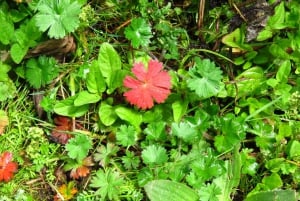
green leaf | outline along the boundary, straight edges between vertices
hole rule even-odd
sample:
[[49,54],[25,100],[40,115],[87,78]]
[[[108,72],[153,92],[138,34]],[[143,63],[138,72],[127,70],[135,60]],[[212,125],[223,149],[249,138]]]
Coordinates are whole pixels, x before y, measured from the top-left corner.
[[152,37],[151,28],[149,24],[148,25],[144,18],[134,18],[129,26],[125,28],[125,37],[129,40],[131,41],[131,45],[135,48],[139,48],[139,46],[147,47],[150,42],[150,38]]
[[208,98],[217,95],[223,86],[223,83],[221,82],[222,78],[222,72],[220,68],[216,67],[214,63],[207,59],[202,60],[198,57],[195,58],[195,63],[194,67],[189,70],[189,75],[192,77],[187,80],[188,86],[192,91],[195,91],[198,96],[202,98]]
[[135,111],[131,109],[125,107],[119,106],[117,108],[116,106],[115,112],[121,119],[126,121],[132,125],[136,128],[138,132],[140,131],[140,127],[139,127],[142,122],[142,115]]
[[118,87],[122,85],[123,78],[125,75],[125,71],[124,73],[121,69],[122,65],[120,57],[116,51],[113,47],[113,46],[108,43],[103,43],[100,48],[99,54],[98,57],[98,63],[100,70],[102,74],[105,79],[107,86],[108,84],[109,91],[107,92],[111,93]]
[[0,37],[0,42],[5,45],[8,45],[13,38],[14,34],[14,25],[12,21],[8,19],[7,14],[8,13],[6,13],[0,9],[0,22],[1,26]]
[[123,85],[123,81],[125,77],[125,76],[129,73],[124,70],[117,70],[113,72],[112,75],[109,80],[107,93],[110,94],[111,94],[115,91],[114,90]]
[[0,102],[2,101],[6,101],[7,99],[11,99],[15,97],[17,93],[17,90],[15,85],[13,81],[9,79],[10,80],[8,80],[4,82],[1,82],[0,80]]
[[300,142],[295,140],[294,140],[290,142],[289,141],[289,145],[288,154],[290,158],[294,159],[298,158],[299,160],[300,156]]
[[81,92],[77,94],[76,99],[74,101],[74,106],[81,106],[87,104],[99,102],[97,101],[101,100],[101,97],[97,94],[89,93],[88,91],[81,91]]
[[125,147],[127,147],[135,145],[138,138],[138,134],[133,126],[129,125],[130,126],[125,125],[121,125],[118,129],[116,133],[116,137],[117,143]]
[[287,83],[289,75],[290,75],[291,69],[291,62],[288,60],[286,60],[282,62],[277,72],[276,77],[277,80],[283,83]]
[[275,190],[273,191],[268,191],[260,192],[253,194],[245,199],[245,201],[295,201],[297,200],[296,196],[296,192],[293,190]]
[[89,105],[87,104],[80,106],[75,106],[74,103],[75,99],[76,101],[77,96],[72,96],[68,98],[63,100],[56,103],[54,107],[54,112],[60,115],[65,116],[74,117],[78,117],[82,116],[88,111],[89,107]]
[[105,81],[101,72],[100,65],[98,61],[94,60],[91,64],[89,68],[89,72],[88,72],[86,80],[87,88],[90,93],[97,93],[101,96],[104,91],[105,91],[106,87]]
[[222,38],[222,42],[228,46],[230,47],[242,49],[240,50],[252,50],[251,46],[247,44],[244,43],[245,35],[241,29],[239,27],[232,32],[231,33],[226,35]]
[[54,58],[50,58],[43,56],[42,56],[37,59],[31,59],[26,63],[25,74],[26,80],[35,88],[39,88],[48,84],[57,76],[59,71],[57,66],[56,63],[57,63],[55,59]]
[[271,30],[267,29],[264,30],[258,33],[258,35],[256,39],[258,41],[263,41],[268,39],[272,37],[273,36],[273,32]]
[[270,190],[274,190],[274,189],[282,187],[283,183],[279,175],[280,174],[274,173],[270,174],[272,175],[263,178],[262,183],[265,185],[266,189]]
[[125,168],[128,170],[130,170],[138,168],[140,164],[140,158],[137,156],[135,156],[135,153],[128,150],[126,150],[126,155],[124,156],[122,156],[122,163],[123,163]]
[[73,159],[76,159],[77,161],[81,161],[85,158],[87,157],[89,151],[92,147],[92,142],[90,138],[89,138],[85,135],[81,134],[77,134],[76,136],[75,134],[75,138],[71,138],[68,142],[65,147],[68,152],[68,156]]
[[0,61],[0,81],[3,82],[10,80],[9,76],[8,75],[9,70],[10,72],[11,66],[6,64],[5,64]]
[[215,183],[211,183],[213,184],[206,184],[206,185],[201,187],[199,190],[198,194],[201,199],[201,201],[219,201],[218,195],[220,195],[222,191],[221,190]]
[[284,21],[285,17],[285,13],[284,2],[282,2],[275,8],[275,12],[274,15],[273,15],[269,18],[268,23],[267,23],[270,28],[273,29],[283,29],[287,26],[286,25]]
[[24,47],[23,47],[17,43],[16,43],[12,45],[10,50],[11,56],[14,62],[18,64],[20,63],[26,54],[28,50],[28,48]]
[[109,102],[107,101],[102,101],[99,108],[98,114],[101,121],[105,126],[110,126],[115,122],[118,117],[116,113],[115,112],[115,108],[106,102]]
[[236,145],[242,141],[245,137],[245,126],[243,118],[235,117],[232,113],[228,113],[227,115],[219,119],[218,120],[218,126],[221,131],[221,134],[216,136],[215,138],[215,142],[214,142],[216,149],[220,152],[224,152],[230,150]]
[[63,0],[43,0],[43,3],[38,4],[37,9],[39,12],[35,15],[36,25],[39,27],[40,31],[44,32],[48,29],[48,34],[50,38],[62,38],[69,33],[74,31],[79,25],[79,15],[81,11],[80,5],[77,1]]
[[106,42],[101,45],[98,57],[98,64],[100,67],[101,72],[104,77],[106,78],[110,78],[114,72],[121,69],[121,62],[120,57],[116,51],[113,47],[113,46]]
[[192,189],[186,185],[182,183],[166,180],[155,180],[148,182],[144,187],[144,188],[148,197],[151,201],[197,201],[200,199],[199,198],[196,192]]
[[145,148],[142,152],[142,158],[144,163],[150,165],[160,165],[166,162],[167,162],[168,158],[166,151],[166,149],[159,145],[151,145]]
[[188,101],[179,100],[172,103],[173,117],[173,118],[176,123],[180,122],[180,121],[182,117],[186,112],[188,107]]
[[154,141],[165,141],[167,138],[167,134],[165,128],[166,130],[166,123],[162,121],[158,121],[160,122],[153,122],[148,124],[147,127],[144,131],[144,132],[147,136],[146,135],[147,140]]
[[115,156],[119,150],[119,149],[116,145],[111,143],[107,143],[105,147],[105,145],[101,145],[101,146],[97,148],[97,153],[94,154],[94,160],[96,161],[100,161],[101,166],[106,167],[110,162],[112,160],[111,157]]
[[[249,69],[248,69],[237,76],[235,80],[236,80],[236,85],[238,89],[238,97],[245,97],[245,96],[254,94],[259,92],[264,89],[260,87],[263,86],[265,79],[264,71],[262,68],[258,67],[253,67]],[[234,84],[232,84],[227,86],[227,89],[228,95],[233,97],[236,96],[236,90]]]
[[121,187],[125,184],[124,179],[120,176],[119,172],[109,169],[105,170],[105,172],[101,169],[100,168],[92,178],[91,182],[90,187],[94,188],[98,188],[97,189],[95,193],[101,195],[102,200],[119,200],[119,196],[122,192]]
[[178,137],[182,139],[186,142],[194,142],[197,137],[198,137],[198,133],[196,128],[191,124],[188,122],[182,122],[178,123],[172,123],[171,127],[172,129],[172,133],[173,135]]

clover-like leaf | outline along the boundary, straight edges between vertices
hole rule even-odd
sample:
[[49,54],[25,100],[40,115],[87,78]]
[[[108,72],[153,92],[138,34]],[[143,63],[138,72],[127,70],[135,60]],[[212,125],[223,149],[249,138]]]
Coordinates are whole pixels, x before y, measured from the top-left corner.
[[75,136],[75,138],[70,139],[66,145],[66,147],[65,147],[68,152],[68,156],[73,159],[77,159],[79,161],[83,160],[88,154],[89,149],[93,148],[92,147],[92,143],[90,139],[85,135],[81,134],[79,134]]
[[134,18],[136,19],[132,19],[130,26],[126,27],[125,32],[125,37],[129,40],[130,40],[132,45],[134,48],[138,48],[139,46],[143,46],[143,47],[147,46],[150,42],[150,38],[152,37],[151,28],[149,24],[142,18]]
[[223,83],[221,82],[222,76],[222,72],[219,68],[215,66],[215,64],[208,59],[201,60],[200,58],[196,57],[195,60],[195,65],[194,67],[190,69],[189,73],[191,77],[187,80],[189,88],[196,93],[199,97],[204,98],[208,98],[217,95],[220,90],[222,89]]
[[39,11],[35,17],[36,23],[40,31],[44,32],[48,29],[48,34],[50,38],[62,38],[69,33],[74,31],[79,25],[79,15],[81,11],[81,6],[77,1],[63,0],[43,0],[43,2],[37,6],[37,10]]
[[144,163],[147,164],[158,164],[156,165],[162,164],[166,162],[167,162],[168,158],[166,151],[166,149],[161,146],[157,145],[151,145],[146,148],[146,149],[142,151],[142,158]]

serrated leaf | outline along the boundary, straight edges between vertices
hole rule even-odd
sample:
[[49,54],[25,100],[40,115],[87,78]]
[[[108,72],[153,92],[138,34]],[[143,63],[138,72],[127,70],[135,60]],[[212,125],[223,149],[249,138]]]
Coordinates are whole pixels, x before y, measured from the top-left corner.
[[36,24],[43,33],[48,29],[48,34],[50,38],[62,38],[69,33],[74,31],[79,25],[79,15],[81,11],[80,4],[76,1],[71,2],[70,0],[44,0],[42,4],[38,4],[37,9],[39,12],[35,15]]
[[199,57],[195,58],[195,63],[194,67],[189,70],[189,75],[192,77],[187,80],[188,87],[198,95],[199,97],[204,98],[208,98],[217,95],[223,86],[223,83],[221,82],[222,76],[222,72],[220,68],[216,67],[214,63],[207,59],[201,60]]
[[98,188],[97,189],[95,193],[101,195],[102,199],[100,200],[119,200],[119,195],[121,191],[121,188],[124,184],[124,180],[119,173],[120,172],[114,171],[110,168],[110,169],[105,170],[105,172],[101,169],[96,172],[96,175],[92,178],[91,182],[90,187],[94,188]]
[[134,146],[138,138],[137,137],[138,134],[133,126],[129,125],[130,126],[125,125],[121,125],[117,131],[116,134],[117,143],[125,147]]
[[182,139],[186,142],[193,142],[196,138],[198,135],[197,129],[187,122],[181,122],[177,123],[172,123],[171,128],[172,126],[172,133],[173,135],[178,137]]
[[131,45],[135,48],[137,48],[140,46],[147,47],[150,42],[150,38],[152,37],[151,28],[143,18],[134,18],[136,19],[132,19],[131,24],[127,27],[125,29],[125,37],[129,40],[131,41]]
[[57,66],[56,65],[57,61],[53,58],[49,58],[44,56],[42,56],[37,59],[31,59],[26,63],[25,74],[26,80],[35,88],[39,88],[49,83],[57,76],[59,71]]
[[74,137],[76,138],[71,138],[68,142],[65,147],[68,152],[68,156],[73,159],[76,159],[77,161],[81,161],[86,157],[87,157],[89,151],[92,147],[92,142],[90,138],[89,139],[86,135],[80,134],[78,134]]
[[144,131],[144,132],[147,136],[145,137],[149,140],[159,141],[163,141],[167,139],[167,135],[165,130],[166,124],[165,122],[161,121],[157,122],[155,122],[149,123],[147,127]]
[[144,163],[146,164],[155,165],[159,165],[164,163],[167,162],[168,158],[166,151],[166,149],[159,145],[151,145],[145,148],[142,152],[142,158]]

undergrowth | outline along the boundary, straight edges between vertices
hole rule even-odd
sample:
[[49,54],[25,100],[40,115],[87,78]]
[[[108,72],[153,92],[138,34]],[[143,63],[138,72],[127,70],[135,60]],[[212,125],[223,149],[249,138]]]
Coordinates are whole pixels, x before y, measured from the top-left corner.
[[296,0],[286,1],[154,1],[139,0],[133,1],[40,0],[22,1],[4,1],[0,3],[0,55],[0,200],[134,200],[207,201],[298,200],[300,176],[300,126],[299,105],[300,101],[299,56],[299,4]]

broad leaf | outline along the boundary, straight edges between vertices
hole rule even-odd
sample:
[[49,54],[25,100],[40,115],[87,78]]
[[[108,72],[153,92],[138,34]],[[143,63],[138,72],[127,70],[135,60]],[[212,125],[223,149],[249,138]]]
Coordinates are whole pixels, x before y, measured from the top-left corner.
[[167,180],[154,180],[149,182],[144,186],[146,193],[148,197],[151,201],[197,201],[200,199],[199,198],[196,192],[185,184]]
[[87,104],[94,103],[98,102],[101,98],[98,94],[89,93],[88,91],[81,91],[77,96],[75,100],[74,101],[74,106],[81,106]]
[[83,115],[88,111],[89,107],[89,105],[88,104],[80,106],[75,106],[74,103],[75,99],[76,101],[77,96],[73,96],[64,100],[57,102],[54,107],[54,112],[60,115],[64,116],[75,117],[79,117]]
[[122,85],[123,78],[125,75],[125,73],[122,73],[121,68],[122,65],[120,57],[116,51],[113,47],[113,46],[108,43],[103,43],[100,48],[99,54],[98,57],[98,64],[100,68],[100,70],[103,76],[104,77],[109,89],[109,93],[111,93],[118,87]]
[[139,127],[142,122],[142,115],[135,111],[128,108],[119,106],[120,107],[116,107],[115,112],[121,119],[126,121],[132,125],[139,131],[140,129]]
[[90,93],[97,93],[101,96],[103,91],[105,91],[106,87],[105,81],[102,74],[100,69],[100,65],[98,61],[94,60],[91,64],[89,68],[89,71],[86,78],[87,88]]
[[116,120],[118,117],[116,113],[115,112],[115,108],[108,103],[108,101],[102,101],[99,108],[98,114],[101,121],[105,126],[109,126],[113,124]]
[[202,60],[198,57],[195,58],[195,63],[194,67],[189,70],[189,75],[192,77],[187,80],[188,86],[191,90],[195,92],[199,97],[204,98],[208,98],[217,95],[222,88],[223,87],[223,83],[221,82],[222,76],[222,72],[219,67],[216,67],[214,63],[207,59]]
[[14,25],[12,21],[8,19],[8,17],[7,13],[6,13],[0,9],[0,22],[1,26],[0,37],[0,42],[5,45],[8,45],[13,38],[14,34]]

